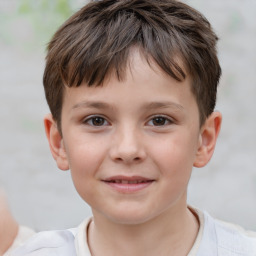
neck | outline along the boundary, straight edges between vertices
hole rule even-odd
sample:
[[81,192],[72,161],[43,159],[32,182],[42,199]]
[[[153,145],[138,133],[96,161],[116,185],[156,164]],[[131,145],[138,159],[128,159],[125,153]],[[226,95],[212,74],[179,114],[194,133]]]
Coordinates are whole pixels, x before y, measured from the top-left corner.
[[115,223],[107,219],[94,212],[94,221],[91,223],[88,234],[89,245],[93,256],[104,255],[120,255],[124,256],[128,255],[132,255],[136,256],[145,255],[149,256],[154,255],[167,255],[184,256],[188,254],[193,245],[197,235],[199,227],[197,219],[191,211],[185,206],[183,210],[173,208],[153,219],[142,224],[130,225]]

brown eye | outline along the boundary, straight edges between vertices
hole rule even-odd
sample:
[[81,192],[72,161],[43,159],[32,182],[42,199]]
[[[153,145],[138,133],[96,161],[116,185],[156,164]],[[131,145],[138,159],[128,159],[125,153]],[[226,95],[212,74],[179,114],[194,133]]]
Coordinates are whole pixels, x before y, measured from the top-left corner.
[[110,124],[106,121],[106,119],[105,118],[98,116],[93,116],[91,117],[90,117],[83,122],[86,124],[92,126],[105,126]]
[[152,119],[152,124],[155,126],[162,126],[166,124],[167,122],[168,124],[168,120],[164,117],[158,116],[160,117],[156,117]]
[[92,124],[95,126],[101,126],[105,124],[105,119],[101,117],[96,117],[92,118]]

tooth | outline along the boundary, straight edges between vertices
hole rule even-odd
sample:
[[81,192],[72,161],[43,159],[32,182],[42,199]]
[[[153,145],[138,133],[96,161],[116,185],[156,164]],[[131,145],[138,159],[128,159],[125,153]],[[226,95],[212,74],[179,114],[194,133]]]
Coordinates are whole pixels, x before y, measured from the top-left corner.
[[126,184],[136,184],[149,182],[146,180],[127,180],[117,179],[115,180],[110,180],[109,182],[113,183]]

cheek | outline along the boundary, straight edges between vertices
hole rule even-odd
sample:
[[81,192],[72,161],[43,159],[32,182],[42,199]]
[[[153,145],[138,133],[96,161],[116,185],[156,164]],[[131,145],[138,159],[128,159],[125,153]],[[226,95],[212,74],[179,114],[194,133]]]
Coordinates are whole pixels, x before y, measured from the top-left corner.
[[78,145],[71,149],[69,149],[72,154],[69,154],[69,158],[70,168],[72,179],[75,187],[78,193],[84,201],[85,201],[89,204],[94,201],[94,197],[97,193],[95,184],[94,184],[97,179],[97,175],[99,171],[101,162],[101,155],[99,151],[96,147],[90,146],[86,146],[84,145]]
[[72,136],[70,136],[66,142],[66,149],[73,182],[78,192],[83,198],[92,192],[97,187],[94,184],[100,176],[101,170],[102,165],[106,158],[108,153],[109,142],[106,138],[104,139],[100,136],[94,136],[82,133],[77,132]]
[[164,189],[162,195],[163,199],[173,202],[182,196],[186,193],[188,183],[190,179],[191,174],[193,165],[194,153],[193,147],[189,147],[183,137],[181,138],[176,138],[169,141],[167,140],[163,143],[157,148],[155,148],[155,155],[158,154],[158,157],[153,160],[159,171],[161,184]]
[[70,150],[70,155],[68,152],[68,158],[70,166],[71,172],[74,173],[82,178],[83,176],[92,175],[98,168],[98,166],[100,162],[100,152],[94,147],[84,145],[80,146],[78,144],[75,148],[71,149]]
[[186,174],[191,172],[194,160],[196,153],[196,144],[195,137],[187,133],[182,133],[178,134],[174,134],[163,139],[156,144],[154,142],[155,147],[153,147],[151,151],[152,157],[156,164],[160,167],[161,171],[165,172],[170,175],[179,175]]
[[97,164],[100,164],[106,150],[103,143],[101,137],[97,136],[92,136],[85,134],[82,132],[76,131],[76,133],[71,135],[68,139],[65,144],[66,152],[67,150],[67,155],[71,170],[80,173],[80,175],[93,172],[96,167],[97,169]]

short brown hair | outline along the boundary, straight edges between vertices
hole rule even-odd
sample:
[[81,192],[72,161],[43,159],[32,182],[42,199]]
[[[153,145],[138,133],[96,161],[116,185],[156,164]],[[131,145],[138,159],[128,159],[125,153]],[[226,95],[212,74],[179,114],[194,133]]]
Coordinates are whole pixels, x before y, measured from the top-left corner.
[[[46,58],[46,64],[43,81],[47,101],[54,119],[60,128],[61,122],[61,113],[64,87],[80,86],[83,82],[89,86],[102,84],[107,75],[114,72],[120,81],[124,78],[129,58],[129,52],[133,46],[140,48],[147,60],[153,59],[164,72],[179,81],[184,80],[189,73],[192,79],[191,87],[199,108],[201,125],[214,110],[216,101],[217,87],[221,73],[221,69],[218,61],[216,47],[217,37],[206,18],[196,10],[179,1],[173,0],[102,0],[88,4],[68,19],[57,31],[48,45],[48,54]],[[182,61],[184,68],[177,63],[177,58]]]

